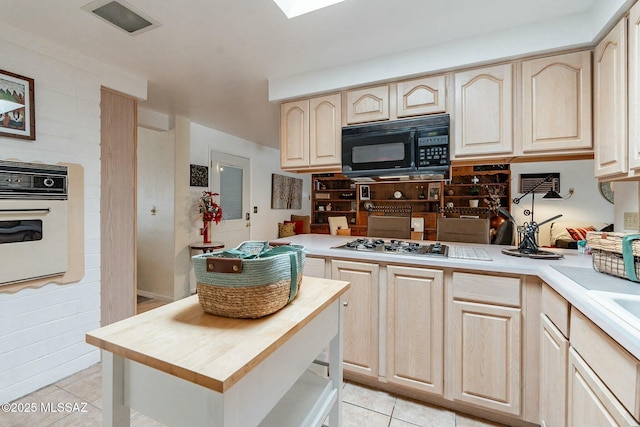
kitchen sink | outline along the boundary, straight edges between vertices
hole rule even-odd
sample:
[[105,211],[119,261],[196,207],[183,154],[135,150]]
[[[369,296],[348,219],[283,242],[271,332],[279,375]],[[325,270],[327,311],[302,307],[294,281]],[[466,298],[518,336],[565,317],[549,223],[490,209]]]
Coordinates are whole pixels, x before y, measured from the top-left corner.
[[640,295],[626,294],[594,290],[590,290],[586,292],[592,299],[603,306],[635,329],[640,330]]

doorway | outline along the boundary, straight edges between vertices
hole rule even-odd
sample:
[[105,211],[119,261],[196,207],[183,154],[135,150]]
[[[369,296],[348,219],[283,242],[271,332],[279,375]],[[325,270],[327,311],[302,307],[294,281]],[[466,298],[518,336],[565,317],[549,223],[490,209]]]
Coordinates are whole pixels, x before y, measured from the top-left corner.
[[210,187],[212,192],[220,194],[219,201],[223,211],[223,216],[220,224],[212,226],[212,241],[222,241],[227,249],[234,248],[244,241],[251,240],[251,227],[249,206],[251,201],[250,188],[250,159],[212,150],[210,154],[211,162]]

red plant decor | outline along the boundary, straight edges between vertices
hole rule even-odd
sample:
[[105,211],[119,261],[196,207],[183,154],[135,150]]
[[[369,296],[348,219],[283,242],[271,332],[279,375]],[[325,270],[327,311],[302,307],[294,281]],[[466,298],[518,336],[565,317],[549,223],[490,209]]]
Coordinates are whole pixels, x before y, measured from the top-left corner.
[[213,193],[209,191],[203,191],[202,195],[199,201],[199,210],[202,216],[203,221],[207,222],[210,221],[214,221],[217,225],[222,219],[222,209],[220,205],[214,201],[214,197],[219,196],[219,193]]

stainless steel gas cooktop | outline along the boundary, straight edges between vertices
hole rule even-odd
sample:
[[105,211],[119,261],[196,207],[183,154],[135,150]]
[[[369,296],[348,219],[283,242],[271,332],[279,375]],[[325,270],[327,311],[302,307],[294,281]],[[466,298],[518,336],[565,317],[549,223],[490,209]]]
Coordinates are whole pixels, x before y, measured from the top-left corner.
[[341,249],[354,251],[399,254],[421,256],[426,256],[447,257],[448,253],[448,246],[438,242],[430,244],[422,244],[415,242],[410,242],[399,240],[388,240],[378,239],[360,238],[338,246],[333,247],[333,249]]

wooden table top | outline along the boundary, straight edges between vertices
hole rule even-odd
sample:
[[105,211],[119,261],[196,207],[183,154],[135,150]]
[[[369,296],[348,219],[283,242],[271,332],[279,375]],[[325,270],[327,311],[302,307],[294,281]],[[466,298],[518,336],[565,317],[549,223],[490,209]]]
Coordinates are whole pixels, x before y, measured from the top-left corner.
[[112,324],[86,334],[86,342],[107,351],[219,392],[227,390],[266,358],[350,288],[348,282],[304,276],[297,298],[278,312],[260,319],[235,319],[216,316],[204,312],[199,303],[197,295],[192,296]]

